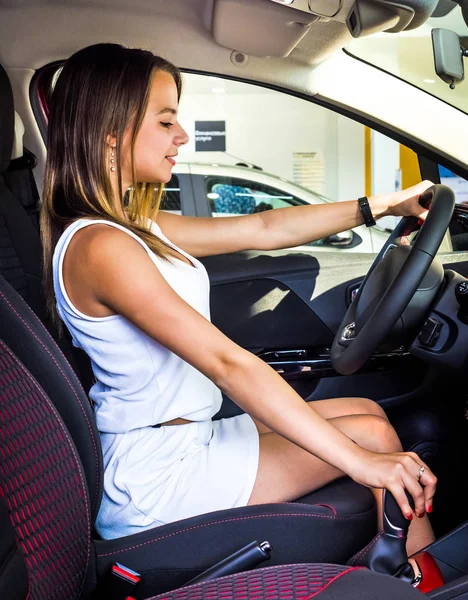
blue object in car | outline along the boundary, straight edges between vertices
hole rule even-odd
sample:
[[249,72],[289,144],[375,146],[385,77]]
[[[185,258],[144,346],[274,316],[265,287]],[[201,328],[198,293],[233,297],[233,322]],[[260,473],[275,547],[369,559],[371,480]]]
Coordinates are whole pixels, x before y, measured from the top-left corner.
[[255,200],[250,189],[240,186],[224,184],[215,184],[212,188],[212,192],[218,195],[218,198],[214,199],[214,212],[220,213],[243,214],[249,214],[253,213],[256,206]]

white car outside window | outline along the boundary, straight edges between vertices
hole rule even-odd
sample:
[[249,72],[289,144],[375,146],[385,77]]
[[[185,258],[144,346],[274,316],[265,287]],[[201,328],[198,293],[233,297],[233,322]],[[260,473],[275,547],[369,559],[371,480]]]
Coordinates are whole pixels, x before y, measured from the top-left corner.
[[[174,170],[174,174],[189,173],[194,177],[203,177],[204,187],[193,186],[197,189],[205,190],[205,197],[196,201],[209,202],[212,216],[217,217],[234,216],[285,207],[328,203],[333,201],[324,196],[260,169],[234,165],[224,165],[205,163],[178,163]],[[388,238],[388,232],[377,225],[370,229],[363,225],[350,230],[313,243],[314,251],[339,251],[369,253],[378,253]]]

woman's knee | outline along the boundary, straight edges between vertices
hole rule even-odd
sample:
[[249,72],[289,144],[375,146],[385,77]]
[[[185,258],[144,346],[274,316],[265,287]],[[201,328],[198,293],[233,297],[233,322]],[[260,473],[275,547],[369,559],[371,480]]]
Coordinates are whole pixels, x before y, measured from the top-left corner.
[[376,452],[396,452],[401,451],[401,445],[398,437],[394,429],[386,418],[375,415],[365,414],[367,415],[350,415],[346,417],[331,420],[331,422],[359,445],[369,450]]
[[368,448],[377,452],[398,452],[402,450],[401,443],[395,430],[386,417],[375,415],[369,415],[366,418],[369,435],[369,444],[373,446]]
[[384,420],[388,421],[388,417],[382,407],[376,402],[368,398],[358,397],[359,398],[354,398],[353,407],[355,414],[372,415],[383,418]]

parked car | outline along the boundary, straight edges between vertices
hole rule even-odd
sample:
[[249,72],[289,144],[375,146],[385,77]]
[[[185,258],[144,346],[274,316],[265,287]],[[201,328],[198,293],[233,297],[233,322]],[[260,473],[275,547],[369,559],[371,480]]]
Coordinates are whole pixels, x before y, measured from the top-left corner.
[[[323,195],[262,170],[235,165],[225,165],[209,163],[177,163],[171,180],[166,186],[166,192],[161,205],[161,209],[185,215],[223,217],[246,214],[291,206],[329,203],[333,201]],[[368,228],[363,225],[309,244],[315,250],[378,253],[388,239],[389,232],[378,225]]]

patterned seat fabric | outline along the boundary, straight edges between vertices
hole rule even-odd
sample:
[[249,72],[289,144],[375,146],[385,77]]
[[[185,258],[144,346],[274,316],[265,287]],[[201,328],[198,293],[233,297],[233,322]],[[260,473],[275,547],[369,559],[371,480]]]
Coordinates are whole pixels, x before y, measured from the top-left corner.
[[[0,571],[0,590],[14,589],[14,595],[8,593],[9,600],[39,600],[73,600],[80,599],[91,554],[91,512],[84,472],[77,451],[65,426],[53,404],[40,386],[4,342],[0,342],[0,507],[6,506],[11,526],[4,527],[0,534],[5,547],[11,547],[11,528],[19,551],[10,550],[6,563],[9,568]],[[277,599],[304,600],[319,596],[321,600],[362,600],[362,593],[382,586],[382,577],[360,568],[325,564],[294,564],[259,569],[189,586],[157,596],[156,600],[200,600],[209,599],[238,600]],[[367,595],[366,598],[416,600],[424,597],[406,584],[386,576],[385,595]],[[343,590],[339,583],[344,580],[351,585]],[[14,584],[18,573],[22,574],[23,581]],[[101,597],[108,597],[100,583]]]
[[88,495],[80,460],[69,434],[48,397],[10,350],[0,340],[0,497],[8,508],[17,543],[24,556],[30,580],[30,600],[70,600],[79,598],[90,553],[91,521]]
[[245,600],[278,599],[286,599],[307,600],[316,595],[335,580],[357,569],[353,568],[330,564],[298,564],[276,567],[269,567],[224,577],[208,582],[185,587],[166,594],[160,595],[151,600],[176,600],[241,599]]
[[265,568],[237,574],[182,588],[169,593],[159,595],[149,600],[313,600],[424,600],[425,596],[406,583],[395,578],[371,572],[363,568],[347,567],[331,564],[294,564]]

